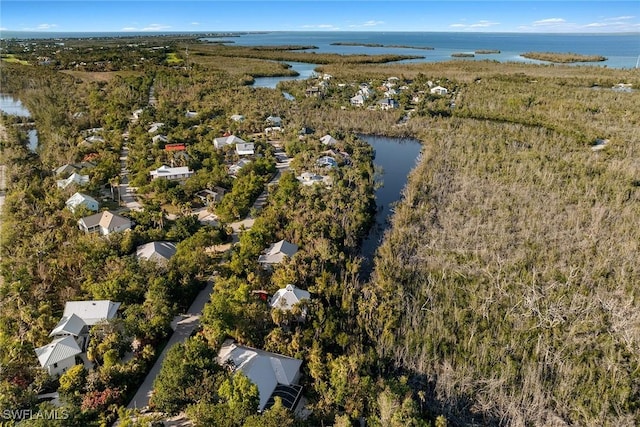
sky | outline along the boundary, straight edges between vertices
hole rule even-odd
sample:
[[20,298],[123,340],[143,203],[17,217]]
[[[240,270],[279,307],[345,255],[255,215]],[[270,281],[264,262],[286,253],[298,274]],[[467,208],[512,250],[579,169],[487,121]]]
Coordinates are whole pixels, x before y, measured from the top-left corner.
[[206,32],[249,31],[417,31],[563,33],[603,33],[640,32],[640,1],[519,1],[461,0],[439,1],[430,0],[396,1],[357,0],[353,1],[309,0],[286,1],[204,0],[80,0],[64,1],[0,0],[0,31],[84,32]]

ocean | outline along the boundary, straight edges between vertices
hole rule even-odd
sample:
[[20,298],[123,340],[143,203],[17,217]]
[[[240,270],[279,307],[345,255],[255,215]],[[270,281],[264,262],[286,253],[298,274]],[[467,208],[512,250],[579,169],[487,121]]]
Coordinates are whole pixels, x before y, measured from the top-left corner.
[[[145,32],[79,33],[53,33],[1,31],[0,38],[86,38],[176,35],[192,35],[201,36],[204,40],[225,41],[239,45],[312,45],[318,48],[311,50],[318,53],[359,54],[390,54],[419,55],[423,57],[409,62],[435,62],[451,60],[451,53],[471,53],[481,49],[500,50],[499,54],[475,55],[476,60],[488,59],[503,62],[512,61],[538,63],[541,61],[529,60],[519,55],[531,51],[557,52],[562,53],[569,52],[587,55],[601,55],[608,58],[603,62],[581,64],[621,68],[635,68],[640,56],[640,33],[626,34],[558,34],[441,32],[336,32],[332,31],[314,32],[241,32],[229,33],[230,37],[207,38],[212,33],[149,33]],[[340,46],[331,44],[344,42],[419,47],[431,47],[435,50],[430,50],[394,47]]]
[[[634,68],[640,55],[640,34],[558,34],[427,32],[272,32],[268,33],[250,33],[231,38],[213,38],[208,40],[227,40],[237,45],[312,45],[318,47],[312,52],[323,53],[354,54],[390,54],[419,55],[425,57],[407,62],[435,62],[451,60],[452,53],[472,53],[479,49],[500,50],[499,54],[475,55],[475,60],[487,59],[502,62],[512,61],[538,63],[542,62],[520,57],[522,53],[533,51],[556,52],[564,53],[569,52],[587,55],[601,55],[607,57],[607,61],[585,64],[621,68]],[[419,47],[433,47],[433,50],[387,47],[348,46],[331,44],[344,42]]]

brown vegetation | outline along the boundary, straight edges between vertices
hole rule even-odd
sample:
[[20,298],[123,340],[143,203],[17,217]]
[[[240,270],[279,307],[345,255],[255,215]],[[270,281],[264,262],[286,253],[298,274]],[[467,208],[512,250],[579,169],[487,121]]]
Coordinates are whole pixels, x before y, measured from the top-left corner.
[[606,57],[598,55],[582,55],[574,53],[537,52],[528,52],[523,54],[520,56],[527,58],[550,62],[561,63],[590,62],[598,62],[607,61]]

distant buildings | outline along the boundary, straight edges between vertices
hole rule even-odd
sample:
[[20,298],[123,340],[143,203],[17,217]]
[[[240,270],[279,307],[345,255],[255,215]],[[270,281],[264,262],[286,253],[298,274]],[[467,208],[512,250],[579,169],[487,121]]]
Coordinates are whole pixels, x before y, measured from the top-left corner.
[[97,212],[99,208],[99,204],[97,200],[96,200],[90,196],[77,192],[69,198],[65,204],[68,209],[75,214],[76,209],[82,206],[91,211]]
[[266,267],[281,263],[286,257],[291,258],[298,250],[298,246],[289,242],[285,240],[280,241],[275,243],[265,250],[263,254],[259,256],[258,261],[261,264]]
[[219,149],[227,145],[232,145],[240,143],[244,143],[247,142],[238,137],[234,135],[228,135],[230,136],[219,137],[214,139],[214,148]]
[[119,232],[127,230],[131,228],[132,224],[131,220],[109,211],[104,211],[90,216],[81,218],[78,222],[79,229],[87,233],[98,233],[105,236],[115,232]]
[[174,181],[181,181],[185,180],[193,175],[194,171],[189,169],[188,167],[169,167],[164,165],[159,168],[155,170],[150,171],[151,179],[162,179]]

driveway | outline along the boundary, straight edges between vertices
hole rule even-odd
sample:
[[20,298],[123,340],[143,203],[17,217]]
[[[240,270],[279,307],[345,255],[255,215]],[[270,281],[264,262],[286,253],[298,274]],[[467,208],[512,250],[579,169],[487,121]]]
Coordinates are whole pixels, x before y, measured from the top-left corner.
[[133,409],[137,408],[141,409],[148,406],[152,392],[155,379],[160,371],[163,362],[169,349],[178,343],[184,342],[195,330],[199,325],[199,320],[205,305],[208,302],[213,289],[213,282],[210,280],[202,291],[197,296],[188,310],[187,313],[175,319],[172,325],[174,331],[170,339],[129,404],[126,408]]

